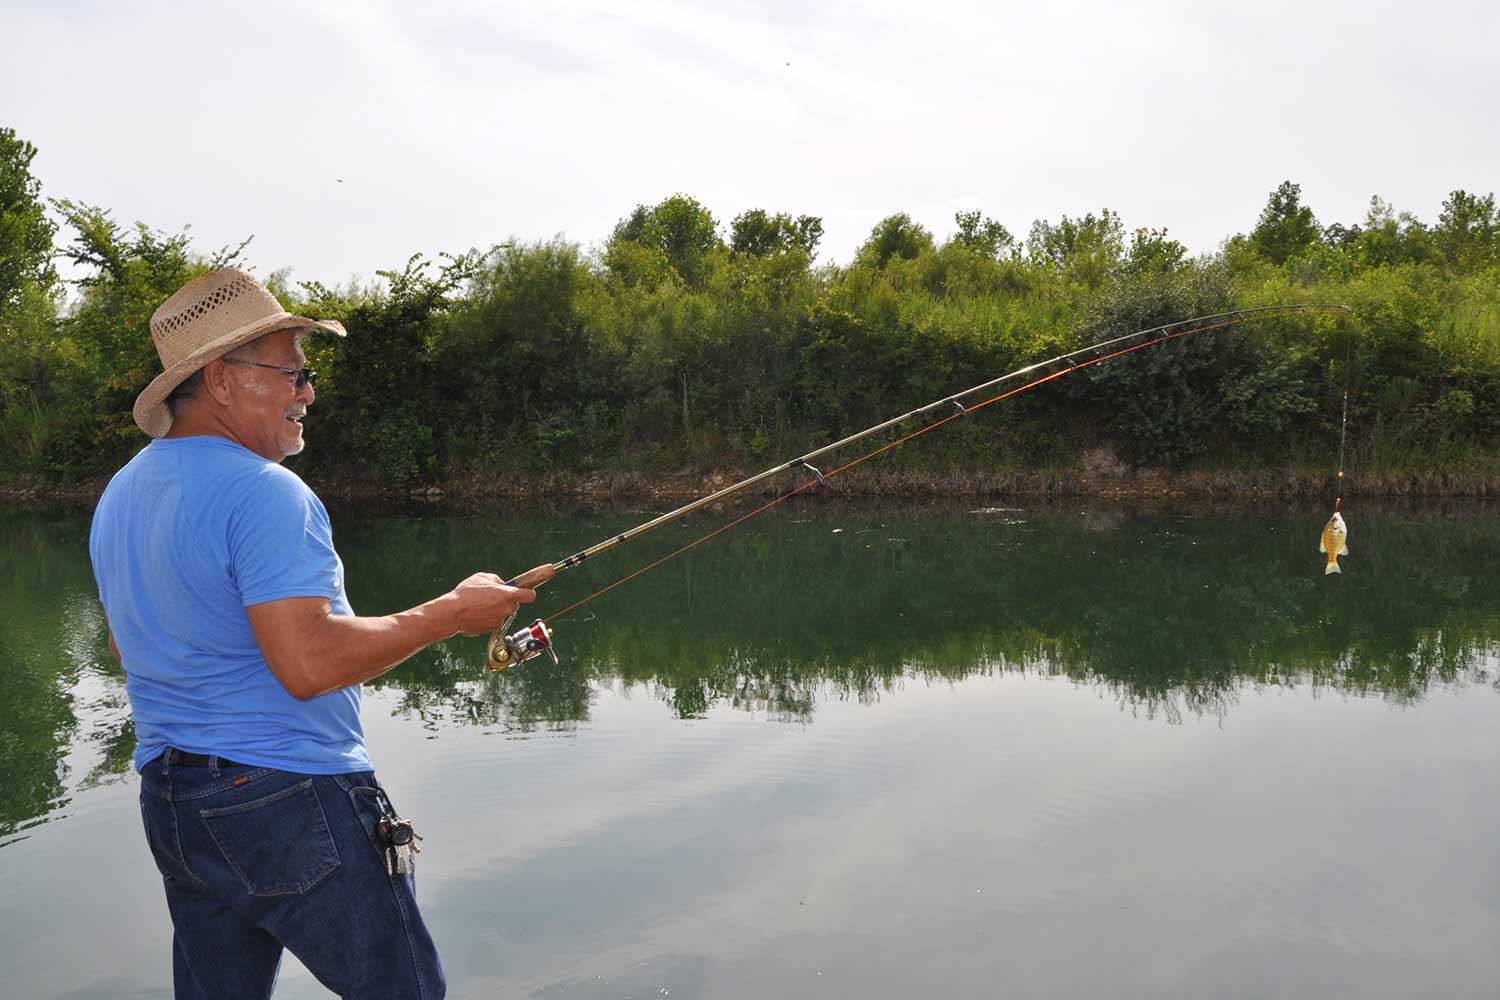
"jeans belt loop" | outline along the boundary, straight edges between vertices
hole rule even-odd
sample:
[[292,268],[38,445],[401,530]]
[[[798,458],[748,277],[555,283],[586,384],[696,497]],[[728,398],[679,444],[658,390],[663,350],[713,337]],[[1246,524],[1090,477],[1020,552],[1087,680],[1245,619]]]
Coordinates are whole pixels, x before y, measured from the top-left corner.
[[219,761],[219,757],[215,754],[210,753],[208,763],[210,774],[213,779],[218,779],[221,775]]

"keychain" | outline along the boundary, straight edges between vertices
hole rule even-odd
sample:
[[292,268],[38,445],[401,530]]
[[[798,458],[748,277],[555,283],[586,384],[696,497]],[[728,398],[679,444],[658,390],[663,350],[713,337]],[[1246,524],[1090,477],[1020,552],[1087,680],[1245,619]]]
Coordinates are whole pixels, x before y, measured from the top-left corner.
[[414,856],[422,850],[417,842],[423,839],[415,830],[411,822],[398,816],[383,788],[379,793],[383,806],[383,812],[377,824],[377,832],[384,849],[388,876],[410,874],[414,864]]

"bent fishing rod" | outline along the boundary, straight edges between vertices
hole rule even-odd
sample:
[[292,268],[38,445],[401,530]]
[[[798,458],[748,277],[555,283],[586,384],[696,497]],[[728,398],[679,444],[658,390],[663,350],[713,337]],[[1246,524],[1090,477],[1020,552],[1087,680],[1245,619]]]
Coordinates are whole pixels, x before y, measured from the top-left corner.
[[[720,501],[779,474],[801,470],[815,477],[549,617],[556,618],[724,531],[833,476],[970,412],[1096,364],[1174,339],[1249,322],[1308,312],[1352,312],[1349,306],[1333,304],[1294,304],[1251,308],[1190,318],[1113,338],[1025,366],[890,419],[782,463],[599,542],[554,563],[542,564],[506,582],[509,586],[535,588],[559,573],[676,519]],[[543,618],[513,633],[509,631],[517,612],[513,612],[492,634],[487,645],[486,668],[495,672],[545,653],[558,660],[552,645],[552,631]],[[948,410],[945,416],[825,473],[812,464],[816,459],[905,422]],[[1022,384],[966,406],[962,400],[1029,376],[1035,376]]]

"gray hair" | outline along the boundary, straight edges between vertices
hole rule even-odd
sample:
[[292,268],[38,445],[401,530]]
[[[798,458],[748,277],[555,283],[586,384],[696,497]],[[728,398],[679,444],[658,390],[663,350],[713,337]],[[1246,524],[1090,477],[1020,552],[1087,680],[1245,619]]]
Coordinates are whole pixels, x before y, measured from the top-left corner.
[[165,399],[165,404],[170,415],[175,419],[178,415],[180,407],[197,396],[197,392],[202,382],[202,369],[200,368],[189,376],[175,388],[171,392]]
[[[165,403],[171,416],[175,419],[181,406],[197,397],[198,391],[202,384],[203,369],[200,368],[185,379],[167,396]],[[260,337],[223,354],[223,358],[252,360],[260,353],[257,347]]]

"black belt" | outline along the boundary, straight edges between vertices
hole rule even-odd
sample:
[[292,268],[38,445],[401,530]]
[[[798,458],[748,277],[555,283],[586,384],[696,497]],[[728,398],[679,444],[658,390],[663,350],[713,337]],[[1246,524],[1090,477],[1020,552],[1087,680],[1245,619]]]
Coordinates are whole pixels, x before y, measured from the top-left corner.
[[[163,763],[170,766],[201,767],[208,766],[211,759],[209,755],[205,755],[181,751],[174,748],[167,748],[158,759]],[[250,766],[219,756],[216,761],[219,768]]]

